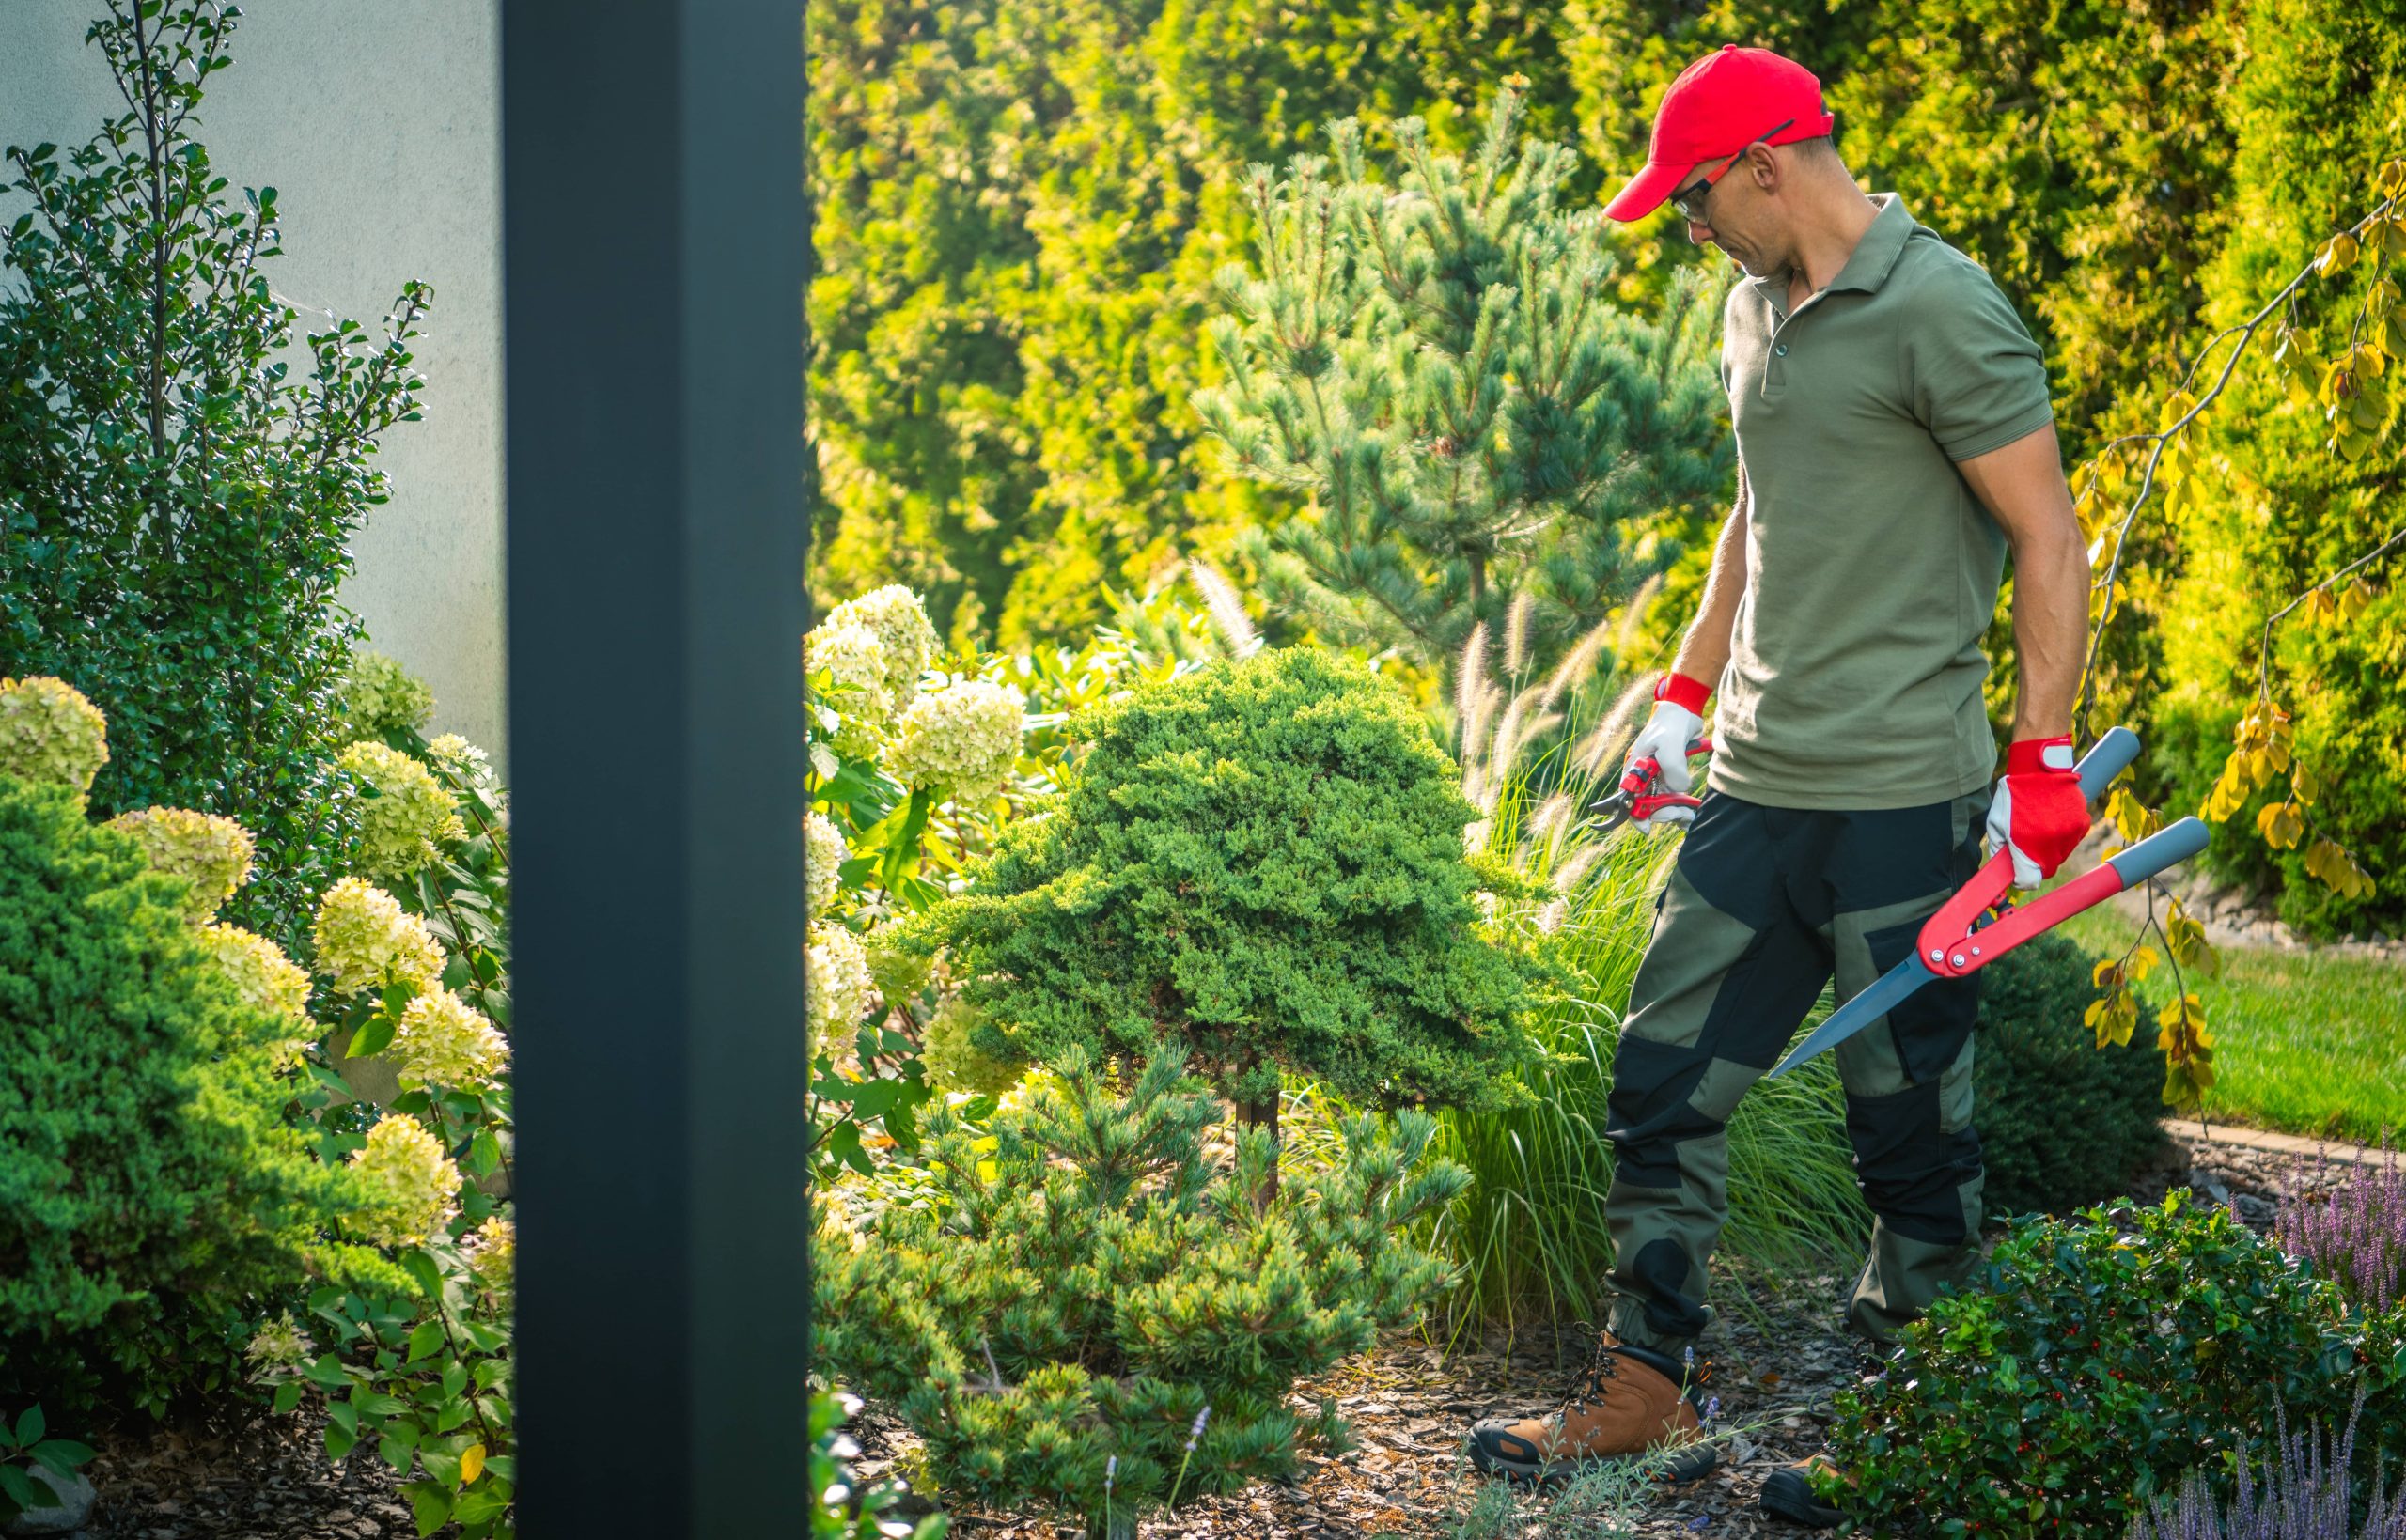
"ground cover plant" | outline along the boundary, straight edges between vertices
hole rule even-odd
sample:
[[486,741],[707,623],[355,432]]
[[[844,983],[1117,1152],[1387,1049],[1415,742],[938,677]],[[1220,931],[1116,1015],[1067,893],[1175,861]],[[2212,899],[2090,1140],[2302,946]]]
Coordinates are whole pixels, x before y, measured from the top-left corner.
[[384,433],[419,413],[412,345],[431,300],[425,285],[405,284],[381,327],[336,319],[295,341],[299,314],[270,282],[282,245],[274,188],[229,190],[195,132],[205,90],[228,65],[238,9],[208,0],[165,5],[113,0],[88,34],[128,108],[82,147],[10,147],[6,159],[23,207],[0,236],[0,674],[59,676],[85,692],[111,720],[115,750],[92,789],[95,805],[108,814],[163,804],[235,817],[255,838],[258,869],[230,917],[292,948],[340,847],[331,757],[343,741],[334,696],[359,625],[337,599],[356,530],[388,493],[373,457]]
[[1296,1379],[1368,1347],[1379,1330],[1411,1324],[1444,1280],[1445,1265],[1395,1234],[1457,1193],[1467,1174],[1424,1156],[1434,1128],[1423,1113],[1356,1119],[1335,1163],[1296,1172],[1265,1205],[1258,1195],[1277,1154],[1265,1128],[1240,1129],[1228,1161],[1206,1156],[1204,1134],[1224,1113],[1174,1046],[1156,1053],[1117,1086],[1079,1050],[1012,1095],[982,1129],[945,1107],[927,1120],[927,1164],[822,1190],[813,1294],[819,1361],[836,1381],[895,1407],[925,1442],[940,1493],[1019,1513],[1034,1505],[1066,1512],[1110,1534],[1128,1534],[1136,1517],[1190,1497],[1293,1473],[1300,1439],[1342,1449],[1345,1429],[1332,1408],[1300,1419],[1284,1404]]
[[2097,1208],[2070,1219],[2024,1219],[2010,1225],[1969,1293],[1941,1297],[1876,1378],[1837,1395],[1832,1452],[1851,1481],[1831,1488],[1861,1532],[1887,1535],[2049,1534],[2120,1536],[2151,1502],[2178,1495],[2186,1472],[2201,1470],[2219,1494],[2229,1491],[2239,1450],[2276,1414],[2337,1425],[2362,1397],[2367,1457],[2406,1455],[2406,1317],[2354,1313],[2338,1288],[2245,1230],[2227,1211],[2200,1206],[2181,1189],[2158,1207]]

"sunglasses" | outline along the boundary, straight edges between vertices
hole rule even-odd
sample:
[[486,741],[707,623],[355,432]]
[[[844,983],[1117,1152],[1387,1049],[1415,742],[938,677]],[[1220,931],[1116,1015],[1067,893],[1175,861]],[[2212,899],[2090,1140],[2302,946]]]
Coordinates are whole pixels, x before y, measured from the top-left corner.
[[1733,153],[1720,169],[1707,175],[1702,180],[1674,194],[1668,201],[1689,224],[1710,226],[1705,210],[1711,188],[1755,144],[1762,142],[1790,126],[1796,119],[1791,117],[1764,132]]

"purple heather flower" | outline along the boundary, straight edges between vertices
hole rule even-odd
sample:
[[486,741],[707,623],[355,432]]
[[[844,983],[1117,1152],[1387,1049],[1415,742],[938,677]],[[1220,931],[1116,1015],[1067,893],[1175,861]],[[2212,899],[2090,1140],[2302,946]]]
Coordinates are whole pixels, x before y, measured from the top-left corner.
[[1211,1414],[1211,1408],[1207,1404],[1196,1415],[1192,1424],[1189,1439],[1184,1446],[1187,1453],[1192,1454],[1195,1449],[1204,1432]]
[[2342,1176],[2324,1154],[2309,1169],[2301,1164],[2292,1174],[2290,1191],[2274,1218],[2274,1237],[2286,1252],[2311,1260],[2318,1274],[2332,1279],[2358,1304],[2373,1314],[2385,1313],[2406,1296],[2406,1174],[2388,1131],[2383,1138],[2383,1161],[2378,1169],[2351,1165]]

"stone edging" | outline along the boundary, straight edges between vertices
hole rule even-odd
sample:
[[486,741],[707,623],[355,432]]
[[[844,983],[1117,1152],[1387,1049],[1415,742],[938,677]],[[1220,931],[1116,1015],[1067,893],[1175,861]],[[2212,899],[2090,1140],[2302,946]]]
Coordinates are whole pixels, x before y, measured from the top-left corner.
[[2311,1159],[2320,1155],[2334,1161],[2374,1166],[2383,1164],[2386,1158],[2379,1147],[2302,1137],[2232,1126],[2211,1126],[2192,1118],[2164,1118],[2160,1124],[2168,1136]]

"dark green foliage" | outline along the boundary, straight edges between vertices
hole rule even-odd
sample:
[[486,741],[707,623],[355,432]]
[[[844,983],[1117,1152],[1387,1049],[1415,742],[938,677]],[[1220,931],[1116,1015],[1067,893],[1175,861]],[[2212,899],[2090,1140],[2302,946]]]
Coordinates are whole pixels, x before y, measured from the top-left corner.
[[1474,816],[1426,726],[1396,691],[1356,661],[1305,647],[1265,651],[1146,689],[1072,723],[1086,749],[1050,814],[1011,824],[970,889],[918,923],[919,944],[949,943],[967,998],[986,1014],[971,1041],[1000,1059],[1048,1062],[1075,1045],[1142,1061],[1164,1039],[1183,1041],[1224,1092],[1251,1106],[1274,1109],[1280,1068],[1315,1077],[1355,1102],[1488,1104],[1505,1094],[1505,1071],[1532,1058],[1517,1018],[1531,1001],[1538,965],[1480,934],[1479,890],[1514,879],[1464,858],[1461,832]]
[[[1401,1112],[1388,1134],[1368,1114],[1351,1121],[1329,1165],[1289,1172],[1277,1198],[1256,1207],[1276,1149],[1263,1129],[1240,1130],[1232,1165],[1206,1161],[1201,1137],[1220,1112],[1170,1049],[1154,1056],[1118,1097],[1074,1052],[982,1132],[944,1110],[928,1121],[928,1167],[870,1183],[867,1200],[837,1188],[861,1228],[822,1222],[814,1250],[819,1360],[837,1382],[897,1408],[925,1440],[942,1490],[1009,1511],[1046,1505],[1101,1521],[1111,1459],[1113,1513],[1126,1517],[1166,1501],[1293,1474],[1299,1436],[1342,1446],[1343,1426],[1331,1410],[1302,1420],[1285,1405],[1296,1380],[1370,1346],[1378,1330],[1412,1321],[1444,1281],[1445,1265],[1391,1235],[1448,1203],[1468,1178],[1449,1162],[1420,1162],[1435,1125],[1426,1114]],[[1181,1482],[1177,1472],[1199,1414],[1210,1414]]]
[[1676,284],[1658,319],[1626,313],[1610,300],[1616,262],[1601,217],[1570,201],[1570,151],[1519,138],[1519,93],[1500,93],[1475,157],[1438,154],[1416,117],[1397,124],[1397,163],[1372,180],[1352,118],[1331,125],[1333,156],[1297,156],[1283,173],[1257,164],[1243,179],[1258,272],[1230,266],[1218,280],[1225,307],[1207,333],[1227,384],[1196,393],[1193,409],[1240,474],[1310,498],[1309,510],[1239,544],[1273,603],[1328,643],[1397,649],[1428,668],[1450,664],[1479,622],[1499,632],[1514,606],[1537,671],[1623,603],[1647,568],[1631,550],[1656,515],[1694,516],[1724,491],[1733,460],[1714,365],[1720,289],[1693,271]]
[[2088,956],[2060,935],[2042,935],[2008,953],[1981,972],[1980,1021],[1975,1052],[1976,1118],[1987,1174],[1983,1204],[1992,1218],[2028,1212],[2062,1213],[2122,1194],[2139,1164],[2161,1146],[2164,1057],[2150,1033],[2136,1033],[2128,1043],[2100,1050],[2083,1014],[2096,996]]
[[82,148],[9,148],[15,189],[30,206],[0,237],[0,675],[55,674],[78,688],[109,717],[112,755],[91,794],[102,814],[157,804],[195,808],[237,817],[258,839],[258,871],[228,916],[290,945],[328,872],[334,807],[324,757],[337,744],[334,695],[357,623],[336,603],[352,535],[386,492],[369,459],[383,430],[418,414],[409,343],[430,296],[409,284],[379,336],[348,320],[309,335],[299,360],[288,353],[296,312],[272,292],[266,266],[280,251],[274,190],[248,190],[235,202],[192,131],[206,80],[226,65],[235,11],[208,3],[138,7],[116,0],[90,33],[131,105]]
[[2242,1442],[2273,1425],[2276,1402],[2297,1423],[2344,1423],[2360,1390],[2367,1397],[2360,1427],[2362,1453],[2406,1454],[2406,1317],[2350,1315],[2339,1291],[2218,1209],[2195,1207],[2184,1189],[2158,1208],[2090,1209],[2075,1219],[2017,1221],[1991,1256],[1979,1290],[1943,1298],[1913,1327],[1880,1378],[1838,1392],[1831,1453],[1857,1485],[1845,1500],[1859,1534],[2124,1536],[2133,1516],[2156,1496],[2177,1495],[2184,1471],[2203,1466],[2226,1493]]
[[303,1273],[321,1221],[356,1203],[347,1171],[320,1166],[278,1115],[271,1050],[284,1025],[243,1003],[180,916],[180,881],[150,871],[133,838],[88,823],[70,791],[0,776],[0,1383],[59,1349],[111,1362],[135,1378],[135,1399],[156,1403],[161,1382],[226,1363],[229,1349],[216,1318],[228,1301],[286,1285]]

